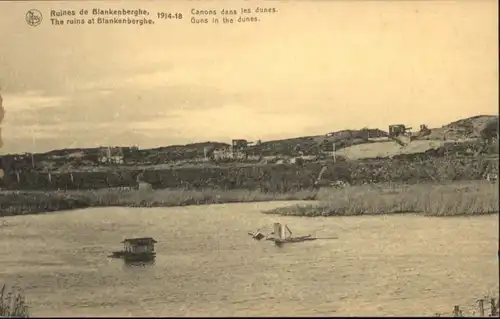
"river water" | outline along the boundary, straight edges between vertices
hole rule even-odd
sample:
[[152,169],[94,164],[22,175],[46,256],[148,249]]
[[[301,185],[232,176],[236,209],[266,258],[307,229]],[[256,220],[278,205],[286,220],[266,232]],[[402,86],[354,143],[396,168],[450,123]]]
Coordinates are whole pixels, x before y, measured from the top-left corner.
[[[455,304],[472,305],[477,298],[499,289],[498,260],[498,215],[470,217],[436,218],[409,215],[314,218],[283,217],[261,214],[262,210],[290,204],[285,202],[271,202],[165,208],[97,208],[37,215],[0,218],[0,283],[22,287],[30,304],[32,316],[203,316],[411,315],[431,315],[437,312],[450,312]],[[127,266],[120,260],[106,258],[111,251],[120,249],[123,238],[151,236],[158,240],[156,264],[144,266]],[[246,233],[274,222],[286,223],[296,235],[338,236],[337,240],[319,240],[276,247],[271,242],[254,240]]]

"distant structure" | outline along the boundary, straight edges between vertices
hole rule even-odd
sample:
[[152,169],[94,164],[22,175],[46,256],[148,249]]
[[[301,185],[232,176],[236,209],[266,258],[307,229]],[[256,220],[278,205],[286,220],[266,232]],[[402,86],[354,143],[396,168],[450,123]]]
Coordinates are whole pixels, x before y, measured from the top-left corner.
[[246,160],[259,161],[262,157],[262,150],[261,146],[262,142],[261,140],[258,140],[254,141],[248,141],[247,143],[247,147],[240,151],[241,152],[241,156]]
[[405,125],[401,124],[396,124],[394,125],[390,125],[389,128],[389,138],[398,143],[401,147],[405,147],[407,145],[411,142],[411,127],[406,127]]
[[422,137],[422,136],[426,136],[430,134],[431,132],[432,131],[428,128],[426,124],[421,124],[420,126],[420,130],[418,135]]
[[241,151],[245,150],[248,146],[249,142],[247,140],[241,139],[233,139],[232,142],[232,147],[233,151]]
[[402,135],[406,135],[408,131],[409,131],[413,128],[409,127],[404,126],[406,125],[400,124],[397,124],[393,125],[389,125],[389,136],[392,137],[396,137]]
[[99,163],[106,164],[123,164],[124,162],[124,157],[122,148],[118,147],[107,147],[105,148],[101,148],[99,151],[98,159]]
[[248,157],[248,147],[254,143],[243,139],[237,139],[239,140],[234,140],[233,139],[231,148],[232,154],[233,159],[240,160],[246,160]]
[[122,251],[116,251],[112,253],[109,257],[114,258],[123,258],[127,262],[142,262],[151,261],[155,259],[156,255],[155,249],[155,245],[157,241],[151,237],[144,237],[142,238],[128,238],[123,241],[124,247]]
[[214,160],[212,161],[229,160],[259,160],[261,151],[259,148],[255,148],[255,146],[260,146],[262,142],[258,140],[254,142],[243,139],[234,139],[230,145],[219,147],[209,146],[205,146],[203,150],[204,157],[203,160],[207,161]]
[[212,159],[216,161],[221,160],[242,160],[247,159],[247,152],[248,146],[253,143],[243,139],[232,139],[232,145],[213,149],[209,147],[204,148],[204,153],[205,159]]
[[232,157],[234,159],[246,159],[246,151],[250,143],[247,140],[243,139],[234,139],[233,138],[231,147]]
[[218,160],[225,160],[232,159],[233,157],[232,147],[230,146],[226,147],[223,147],[214,149],[212,152],[212,159],[217,161]]

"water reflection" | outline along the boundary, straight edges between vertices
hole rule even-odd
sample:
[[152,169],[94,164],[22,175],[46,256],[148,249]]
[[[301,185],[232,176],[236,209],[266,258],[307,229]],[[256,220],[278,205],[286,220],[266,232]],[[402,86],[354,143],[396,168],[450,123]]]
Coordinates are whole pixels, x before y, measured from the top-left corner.
[[134,268],[150,268],[154,267],[155,263],[155,260],[145,261],[125,261],[124,259],[123,264],[123,268],[127,269]]
[[[370,315],[390,316],[420,313],[432,315],[436,312],[446,311],[455,302],[475,298],[471,293],[489,290],[498,292],[498,260],[494,258],[498,245],[498,215],[467,218],[440,219],[409,215],[387,216],[361,216],[309,219],[266,215],[259,212],[293,203],[275,203],[239,204],[157,209],[113,208],[100,208],[54,214],[23,216],[1,219],[9,227],[0,229],[0,283],[22,287],[34,315],[47,317],[64,315],[77,316],[248,316],[276,315],[287,316]],[[321,240],[278,247],[271,242],[254,242],[245,230],[275,222],[291,225],[296,233],[315,233],[320,238],[339,237],[339,240]],[[145,232],[160,241],[155,262],[126,262],[122,259],[105,259],[109,252],[114,250],[119,238],[143,236]],[[463,274],[474,274],[474,280],[468,280]],[[450,249],[460,252],[451,255]]]

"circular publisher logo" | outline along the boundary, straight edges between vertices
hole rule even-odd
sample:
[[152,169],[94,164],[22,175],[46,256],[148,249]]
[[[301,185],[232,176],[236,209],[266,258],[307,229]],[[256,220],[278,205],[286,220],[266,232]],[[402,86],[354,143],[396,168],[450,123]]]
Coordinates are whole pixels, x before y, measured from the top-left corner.
[[28,25],[36,27],[37,26],[41,24],[42,20],[42,15],[40,11],[36,9],[30,9],[26,14],[26,21],[28,24]]

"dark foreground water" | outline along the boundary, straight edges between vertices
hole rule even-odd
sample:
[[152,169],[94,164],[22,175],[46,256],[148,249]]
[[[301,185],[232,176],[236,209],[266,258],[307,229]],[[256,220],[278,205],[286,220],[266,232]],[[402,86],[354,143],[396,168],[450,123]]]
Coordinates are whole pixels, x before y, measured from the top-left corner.
[[[411,215],[322,218],[314,219],[265,215],[259,211],[284,205],[284,203],[246,203],[176,208],[102,208],[0,219],[0,283],[22,286],[30,302],[32,314],[40,316],[83,316],[87,315],[126,316],[186,316],[343,315],[424,315],[451,311],[454,304],[472,305],[477,297],[499,290],[498,261],[498,215],[448,218],[431,218]],[[143,267],[128,267],[120,260],[106,258],[110,252],[121,248],[120,240],[137,236],[151,236],[158,240],[156,264]],[[296,235],[338,236],[338,240],[321,240],[290,245],[279,249],[269,242],[252,240],[246,233],[276,221],[286,223]]]

